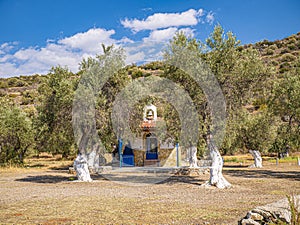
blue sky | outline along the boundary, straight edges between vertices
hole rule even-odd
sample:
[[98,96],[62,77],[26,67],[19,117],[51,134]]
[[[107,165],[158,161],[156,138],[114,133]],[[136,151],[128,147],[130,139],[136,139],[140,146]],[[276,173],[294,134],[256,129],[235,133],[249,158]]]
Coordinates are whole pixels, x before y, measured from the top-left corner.
[[97,0],[0,0],[0,77],[5,77],[48,72],[52,66],[60,65],[67,66],[75,73],[78,69],[78,64],[84,57],[93,56],[101,51],[100,43],[120,45],[124,46],[127,51],[127,63],[153,60],[159,57],[158,52],[150,54],[155,49],[160,49],[159,43],[166,43],[177,31],[181,30],[203,41],[218,23],[222,25],[226,31],[232,31],[243,44],[256,42],[265,39],[272,40],[281,39],[300,31],[300,0],[229,0],[225,1],[219,0],[131,0],[123,1],[111,0],[107,1]]

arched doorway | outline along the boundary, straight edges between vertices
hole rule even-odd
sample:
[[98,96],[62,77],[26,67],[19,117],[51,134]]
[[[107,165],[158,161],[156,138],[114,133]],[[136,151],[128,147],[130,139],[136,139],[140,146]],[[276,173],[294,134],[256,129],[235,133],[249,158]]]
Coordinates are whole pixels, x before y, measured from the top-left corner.
[[158,159],[158,142],[156,137],[155,134],[151,133],[148,133],[146,136],[146,158],[147,160],[154,159]]

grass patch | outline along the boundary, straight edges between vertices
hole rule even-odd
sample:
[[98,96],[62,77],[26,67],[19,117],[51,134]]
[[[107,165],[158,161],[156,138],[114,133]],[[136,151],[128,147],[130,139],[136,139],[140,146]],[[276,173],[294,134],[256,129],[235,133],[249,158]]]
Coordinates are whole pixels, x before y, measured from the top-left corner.
[[300,213],[299,209],[300,205],[299,206],[300,202],[295,200],[295,196],[293,195],[287,195],[287,198],[288,200],[291,213],[291,224],[294,225],[299,225],[300,223]]
[[[288,156],[290,157],[285,157],[278,160],[279,163],[297,163],[298,157],[292,156]],[[276,158],[272,158],[272,159],[267,160],[272,163],[276,163]]]

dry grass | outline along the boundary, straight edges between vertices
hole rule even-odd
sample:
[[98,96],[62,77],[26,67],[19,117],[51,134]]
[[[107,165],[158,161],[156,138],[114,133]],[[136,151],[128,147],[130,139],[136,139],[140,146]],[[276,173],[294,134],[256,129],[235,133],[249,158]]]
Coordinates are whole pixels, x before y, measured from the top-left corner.
[[285,197],[289,193],[300,194],[300,168],[295,164],[281,164],[277,166],[269,162],[263,169],[250,169],[237,163],[225,163],[224,172],[225,177],[233,184],[233,188],[226,190],[220,190],[201,186],[208,178],[208,174],[197,176],[174,176],[158,184],[142,186],[128,186],[105,179],[100,176],[93,176],[94,182],[90,183],[81,183],[69,181],[75,176],[67,173],[67,169],[72,161],[55,161],[47,158],[31,161],[26,168],[20,168],[0,169],[0,223],[74,224],[84,223],[107,224],[146,224],[173,224],[236,224],[239,219],[245,216],[247,211],[259,205],[263,205]]

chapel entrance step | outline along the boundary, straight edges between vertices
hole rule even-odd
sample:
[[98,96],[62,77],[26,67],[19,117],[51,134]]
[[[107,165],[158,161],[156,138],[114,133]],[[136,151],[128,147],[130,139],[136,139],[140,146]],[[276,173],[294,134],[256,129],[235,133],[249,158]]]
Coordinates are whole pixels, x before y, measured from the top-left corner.
[[159,167],[160,165],[160,164],[159,160],[155,159],[146,159],[144,162],[144,167]]

